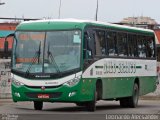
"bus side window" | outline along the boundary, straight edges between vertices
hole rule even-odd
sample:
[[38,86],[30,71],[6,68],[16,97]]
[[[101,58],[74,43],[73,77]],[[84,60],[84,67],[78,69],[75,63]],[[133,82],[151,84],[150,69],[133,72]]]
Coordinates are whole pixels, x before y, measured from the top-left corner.
[[118,33],[117,36],[117,41],[118,55],[121,56],[127,56],[127,34],[125,33]]
[[137,40],[138,52],[138,56],[141,58],[146,58],[146,48],[145,41],[145,37],[140,37],[139,35]]
[[111,31],[108,31],[106,35],[107,43],[107,51],[109,56],[117,56],[116,43],[116,33]]
[[96,30],[94,36],[95,36],[95,40],[96,54],[98,56],[104,56],[106,53],[106,49],[105,36],[105,32],[101,30]]
[[128,37],[128,56],[132,57],[136,57],[137,56],[137,52],[136,39],[136,35],[129,34]]
[[147,57],[152,57],[150,58],[154,57],[154,45],[153,38],[149,37],[146,41],[146,53]]
[[137,57],[138,57],[138,53],[137,40],[137,35],[133,35],[133,39],[134,49],[134,56]]

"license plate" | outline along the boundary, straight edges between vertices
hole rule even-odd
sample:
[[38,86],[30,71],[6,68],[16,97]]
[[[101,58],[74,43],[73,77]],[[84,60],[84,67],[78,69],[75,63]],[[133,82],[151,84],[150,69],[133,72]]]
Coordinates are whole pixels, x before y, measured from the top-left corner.
[[38,94],[38,98],[49,98],[49,94]]

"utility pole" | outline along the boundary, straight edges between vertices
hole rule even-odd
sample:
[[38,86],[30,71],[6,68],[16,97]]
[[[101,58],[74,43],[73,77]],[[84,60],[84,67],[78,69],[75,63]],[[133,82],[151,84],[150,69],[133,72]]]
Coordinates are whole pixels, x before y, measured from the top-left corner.
[[97,0],[96,12],[95,19],[97,22],[98,18],[98,6],[99,8],[98,3],[100,1]]
[[59,7],[59,14],[58,19],[60,19],[61,9],[61,0],[60,0]]

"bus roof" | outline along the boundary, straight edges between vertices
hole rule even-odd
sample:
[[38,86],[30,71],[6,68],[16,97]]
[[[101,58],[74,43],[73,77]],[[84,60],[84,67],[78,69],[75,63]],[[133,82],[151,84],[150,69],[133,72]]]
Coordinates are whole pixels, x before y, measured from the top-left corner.
[[48,20],[43,20],[29,21],[23,22],[19,25],[18,25],[16,30],[54,30],[69,29],[73,29],[77,28],[81,29],[88,25],[103,27],[105,27],[111,29],[116,29],[128,31],[135,32],[145,33],[154,34],[154,31],[149,29],[145,29],[133,27],[129,27],[129,26],[113,24],[104,22],[88,20],[71,19],[50,19]]

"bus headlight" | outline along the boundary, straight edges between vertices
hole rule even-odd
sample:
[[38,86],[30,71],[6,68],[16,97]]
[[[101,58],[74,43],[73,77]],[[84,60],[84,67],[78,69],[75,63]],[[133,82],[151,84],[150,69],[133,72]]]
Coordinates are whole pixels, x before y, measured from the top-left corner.
[[71,80],[70,80],[63,84],[65,85],[71,87],[77,84],[79,83],[77,82],[79,82],[81,77],[80,76],[75,78]]
[[15,79],[12,79],[12,84],[13,82],[16,86],[20,86],[24,85],[24,84]]

